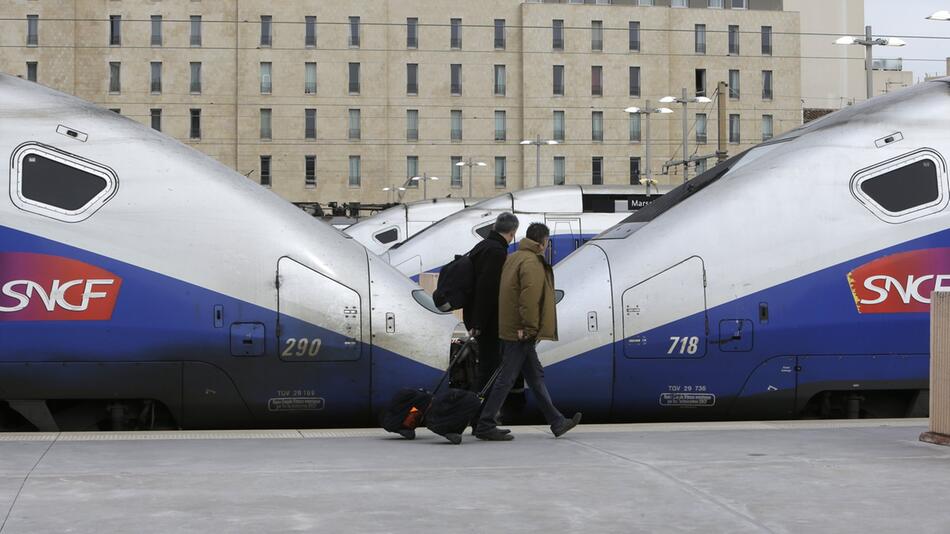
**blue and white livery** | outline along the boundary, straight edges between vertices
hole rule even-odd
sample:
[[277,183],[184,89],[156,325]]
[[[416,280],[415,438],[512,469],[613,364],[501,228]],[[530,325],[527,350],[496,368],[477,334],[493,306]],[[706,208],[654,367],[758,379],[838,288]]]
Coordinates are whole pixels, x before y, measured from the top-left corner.
[[437,222],[472,205],[474,201],[461,198],[433,198],[394,206],[366,218],[348,227],[343,231],[365,246],[369,250],[375,254],[380,255],[393,246],[406,240]]

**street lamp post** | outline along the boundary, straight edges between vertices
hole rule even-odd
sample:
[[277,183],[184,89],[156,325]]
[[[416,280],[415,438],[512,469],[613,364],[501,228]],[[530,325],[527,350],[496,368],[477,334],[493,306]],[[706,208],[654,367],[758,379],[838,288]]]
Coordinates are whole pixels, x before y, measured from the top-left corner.
[[683,105],[682,122],[682,146],[683,156],[682,160],[683,166],[683,178],[684,184],[688,179],[688,167],[690,160],[688,153],[688,116],[687,109],[689,103],[710,103],[712,100],[705,96],[691,97],[687,97],[687,88],[682,88],[682,97],[678,98],[671,96],[667,96],[660,99],[660,103],[679,103]]
[[652,182],[651,147],[651,143],[650,116],[655,113],[662,114],[669,114],[674,112],[670,109],[665,107],[652,108],[649,100],[647,100],[645,110],[635,106],[626,108],[624,111],[630,114],[634,114],[645,115],[646,119],[645,130],[646,139],[645,156],[645,171],[648,187]]
[[427,198],[427,182],[434,180],[439,180],[439,178],[435,176],[429,176],[426,172],[421,176],[415,176],[409,179],[412,181],[417,182],[421,181],[423,184],[424,200],[428,199]]
[[472,198],[473,192],[472,170],[474,166],[483,167],[487,166],[486,162],[475,161],[471,158],[467,161],[462,161],[458,162],[454,165],[461,167],[469,167],[469,198]]
[[903,40],[896,38],[882,38],[874,39],[872,35],[872,27],[869,25],[865,27],[865,37],[861,37],[843,36],[834,41],[834,44],[841,45],[859,45],[865,47],[866,88],[867,100],[873,98],[873,46],[892,46],[896,47],[905,46],[906,44]]
[[382,190],[388,192],[389,203],[394,203],[396,197],[397,191],[402,192],[407,189],[404,187],[395,187],[391,184],[390,186],[382,188]]
[[557,145],[559,141],[553,140],[542,140],[539,134],[535,140],[524,140],[519,143],[522,145],[536,145],[536,187],[540,186],[540,147],[543,145]]

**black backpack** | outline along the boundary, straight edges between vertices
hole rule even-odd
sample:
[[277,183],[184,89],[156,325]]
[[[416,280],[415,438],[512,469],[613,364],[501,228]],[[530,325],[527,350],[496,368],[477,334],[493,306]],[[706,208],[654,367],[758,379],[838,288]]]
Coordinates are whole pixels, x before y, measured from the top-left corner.
[[463,308],[471,301],[475,283],[474,265],[468,253],[464,255],[456,255],[454,260],[442,267],[438,280],[436,289],[433,293],[433,300],[438,309],[445,312]]

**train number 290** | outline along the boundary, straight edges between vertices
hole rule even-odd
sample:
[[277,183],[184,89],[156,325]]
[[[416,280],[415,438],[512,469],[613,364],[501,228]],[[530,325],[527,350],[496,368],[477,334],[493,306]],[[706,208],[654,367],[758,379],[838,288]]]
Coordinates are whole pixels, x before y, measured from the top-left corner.
[[311,357],[316,357],[319,352],[323,342],[318,338],[309,339],[307,338],[288,338],[285,343],[285,347],[281,354],[282,357],[302,357],[306,356]]
[[686,336],[682,337],[678,336],[671,336],[670,338],[671,344],[667,354],[688,354],[692,355],[697,353],[698,349],[699,338],[695,336]]

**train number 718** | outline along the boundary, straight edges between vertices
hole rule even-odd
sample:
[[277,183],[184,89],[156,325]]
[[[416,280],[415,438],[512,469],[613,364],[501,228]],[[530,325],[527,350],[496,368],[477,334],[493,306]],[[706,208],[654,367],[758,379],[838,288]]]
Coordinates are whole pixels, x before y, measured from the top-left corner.
[[671,336],[670,338],[671,344],[667,354],[688,354],[692,355],[697,353],[698,349],[699,338],[696,336]]

